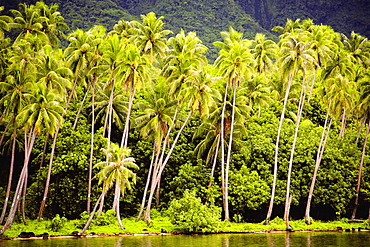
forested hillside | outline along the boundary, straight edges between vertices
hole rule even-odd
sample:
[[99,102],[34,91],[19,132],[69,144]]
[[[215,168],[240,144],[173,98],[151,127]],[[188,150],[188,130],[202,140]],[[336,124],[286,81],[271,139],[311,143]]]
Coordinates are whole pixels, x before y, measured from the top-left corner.
[[[222,216],[226,221],[269,221],[276,216],[284,218],[288,231],[290,218],[303,219],[310,225],[311,218],[327,220],[332,219],[368,217],[370,203],[370,175],[368,141],[370,130],[370,41],[364,36],[354,32],[344,36],[329,26],[316,24],[311,20],[289,20],[273,29],[278,34],[273,39],[263,33],[243,33],[220,22],[215,23],[226,29],[205,43],[196,32],[168,28],[165,17],[151,11],[132,21],[117,21],[108,29],[93,22],[84,29],[69,28],[58,6],[38,2],[34,5],[21,4],[8,15],[0,9],[0,145],[0,204],[2,208],[0,223],[5,222],[0,235],[16,220],[52,218],[57,214],[70,218],[86,217],[88,212],[112,209],[120,223],[120,216],[143,218],[151,226],[151,216],[185,209],[188,202],[179,200],[184,197],[197,202],[206,214],[214,212],[216,221]],[[235,17],[234,24],[254,23],[249,17],[242,16],[231,0],[227,5],[221,4],[210,16],[225,13]],[[173,8],[185,24],[194,21],[179,1]],[[192,8],[213,11],[200,3],[188,1]],[[155,6],[163,11],[170,11],[164,1],[156,1]],[[213,47],[215,59],[209,59],[207,51]],[[118,13],[128,13],[112,1]],[[173,224],[181,224],[183,217]]]
[[[87,29],[94,25],[103,25],[110,31],[116,22],[121,19],[128,21],[140,19],[140,15],[154,12],[160,16],[164,16],[167,28],[177,33],[181,28],[187,31],[196,31],[201,39],[210,49],[208,57],[215,58],[217,51],[211,44],[216,40],[220,39],[219,33],[231,26],[244,34],[248,38],[252,38],[258,32],[266,34],[269,38],[273,38],[274,33],[270,30],[275,26],[284,24],[287,18],[294,20],[298,18],[303,19],[312,18],[316,24],[323,24],[332,26],[336,31],[347,34],[354,31],[368,37],[370,36],[370,25],[368,19],[370,15],[370,0],[347,1],[343,0],[318,1],[264,0],[192,0],[185,1],[179,0],[65,0],[45,0],[46,4],[58,3],[67,23],[72,30],[78,28]],[[0,6],[5,6],[5,10],[17,8],[21,0],[10,1],[0,0]],[[37,0],[26,0],[27,3],[34,4]]]

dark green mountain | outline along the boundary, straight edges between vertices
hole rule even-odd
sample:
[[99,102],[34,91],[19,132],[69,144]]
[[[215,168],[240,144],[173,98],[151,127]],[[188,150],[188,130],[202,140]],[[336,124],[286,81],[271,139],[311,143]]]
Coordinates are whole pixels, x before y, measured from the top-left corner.
[[[116,22],[122,18],[126,20],[140,19],[140,15],[153,11],[159,16],[165,16],[166,28],[176,32],[182,29],[186,31],[196,31],[203,41],[207,44],[220,39],[219,32],[227,29],[231,26],[244,33],[246,37],[252,38],[256,32],[269,33],[272,27],[279,25],[284,25],[286,18],[295,19],[301,19],[312,18],[316,24],[323,24],[332,26],[336,31],[349,34],[352,30],[370,38],[370,0],[45,0],[46,4],[58,3],[61,11],[71,29],[80,28],[87,29],[96,24],[104,25],[110,30]],[[5,6],[6,10],[17,7],[20,2],[35,3],[35,0],[0,0],[0,6]]]

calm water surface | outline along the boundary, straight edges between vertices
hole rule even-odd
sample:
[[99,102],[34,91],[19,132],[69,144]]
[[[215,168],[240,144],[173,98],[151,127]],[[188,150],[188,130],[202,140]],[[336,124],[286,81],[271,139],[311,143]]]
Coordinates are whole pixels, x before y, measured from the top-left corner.
[[277,246],[292,247],[355,247],[370,247],[370,232],[357,232],[349,233],[345,232],[341,233],[331,232],[327,233],[317,232],[299,232],[295,233],[276,233],[254,234],[226,234],[204,235],[185,236],[181,235],[159,236],[133,236],[115,237],[93,238],[71,239],[28,240],[10,241],[0,241],[0,247],[34,247],[38,246],[51,247],[92,247],[109,246],[118,247],[122,246],[145,247],[206,247],[210,246],[233,247],[251,246],[256,247],[273,247]]

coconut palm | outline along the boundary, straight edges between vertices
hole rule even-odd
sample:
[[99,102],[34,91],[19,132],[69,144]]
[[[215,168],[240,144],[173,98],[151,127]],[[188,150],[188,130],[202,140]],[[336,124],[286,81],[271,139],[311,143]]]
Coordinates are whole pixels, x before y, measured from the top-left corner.
[[[203,46],[195,33],[191,32],[186,35],[182,30],[178,35],[169,39],[169,43],[171,48],[168,52],[167,56],[164,60],[165,64],[162,70],[162,74],[166,77],[166,83],[168,83],[170,87],[169,93],[177,102],[175,113],[173,118],[175,123],[180,119],[178,112],[179,108],[181,107],[180,100],[190,108],[189,112],[176,135],[170,148],[165,157],[166,146],[166,142],[163,144],[161,157],[158,162],[157,168],[154,172],[153,170],[151,187],[144,218],[145,222],[150,222],[150,212],[152,199],[156,188],[160,185],[161,175],[171,155],[182,132],[189,120],[194,110],[193,104],[199,105],[199,101],[193,99],[202,97],[203,87],[196,87],[201,90],[193,93],[197,96],[191,98],[189,94],[184,95],[182,89],[183,89],[194,84],[196,71],[200,70],[207,60],[204,54],[207,49],[204,45]],[[173,128],[170,128],[167,133],[165,140],[167,140]]]
[[364,77],[361,79],[360,84],[360,89],[361,89],[359,101],[359,107],[360,109],[363,113],[363,118],[368,120],[368,122],[366,130],[365,138],[363,146],[361,159],[359,167],[357,184],[356,189],[355,201],[354,208],[352,214],[351,219],[355,219],[358,205],[359,195],[361,183],[362,170],[364,162],[365,155],[368,138],[368,137],[370,130],[370,115],[369,117],[370,111],[370,77],[370,69],[366,69],[368,70],[364,73]]
[[[4,39],[4,30],[7,31],[11,30],[10,29],[10,25],[8,24],[12,22],[12,18],[8,16],[2,16],[4,15],[0,16],[0,39]],[[0,6],[0,13],[4,10],[4,6]]]
[[116,213],[117,219],[121,229],[124,229],[120,217],[119,203],[120,199],[120,195],[124,196],[126,189],[131,190],[131,182],[136,183],[136,174],[130,169],[139,169],[135,162],[134,158],[130,157],[131,150],[126,148],[120,148],[118,144],[112,143],[111,142],[110,149],[103,149],[103,151],[108,157],[108,163],[104,162],[99,162],[94,166],[101,169],[97,175],[96,175],[99,179],[99,184],[103,184],[103,189],[104,195],[115,183],[115,189],[114,198],[113,209]]
[[29,35],[35,35],[39,40],[39,42],[44,42],[45,44],[48,42],[48,38],[46,34],[42,30],[43,27],[39,9],[34,5],[28,5],[25,3],[20,3],[18,10],[10,10],[14,17],[13,21],[11,24],[11,28],[17,29],[21,30],[15,41],[17,41]]
[[65,34],[60,30],[64,29],[68,29],[68,25],[64,22],[64,18],[62,17],[60,12],[58,11],[59,5],[54,3],[55,4],[46,5],[44,2],[40,1],[35,4],[38,13],[39,11],[40,18],[39,20],[42,25],[41,31],[45,33],[48,38],[50,44],[54,46],[54,47],[58,47],[60,44],[60,38],[64,38]]
[[146,99],[146,103],[137,104],[137,106],[140,111],[139,116],[135,120],[137,127],[140,131],[141,136],[144,138],[149,138],[149,140],[153,140],[153,153],[149,169],[146,185],[144,190],[142,202],[138,216],[136,221],[139,221],[144,210],[146,197],[152,175],[153,167],[156,164],[155,172],[157,172],[159,158],[161,153],[162,143],[169,140],[164,138],[167,136],[168,131],[173,125],[173,117],[175,114],[175,110],[176,102],[172,100],[166,92],[166,88],[163,82],[160,81],[155,88],[148,89],[145,99]]
[[136,28],[137,32],[135,35],[130,38],[138,47],[140,51],[144,54],[150,54],[150,62],[152,63],[155,61],[153,56],[158,55],[159,57],[163,57],[167,48],[166,40],[165,36],[172,33],[170,30],[163,30],[164,22],[161,20],[165,17],[162,16],[158,18],[156,17],[155,13],[151,12],[146,15],[141,15],[142,23],[135,21],[131,21],[132,25]]
[[25,190],[27,181],[28,165],[33,145],[36,135],[40,135],[44,129],[48,129],[51,135],[55,134],[59,125],[62,120],[63,107],[59,104],[62,100],[58,94],[53,90],[49,90],[42,84],[30,84],[30,93],[27,94],[28,102],[23,108],[17,116],[17,121],[24,127],[25,143],[25,155],[24,164],[18,182],[15,195],[12,206],[10,210],[8,218],[0,233],[1,235],[12,224],[17,207],[18,207],[20,195],[25,194]]
[[[27,76],[28,77],[23,77],[21,71],[11,71],[7,77],[5,82],[0,82],[0,86],[1,92],[3,96],[0,101],[0,105],[4,105],[4,114],[11,117],[8,124],[13,124],[13,134],[12,155],[9,174],[7,191],[6,194],[5,202],[0,219],[0,222],[3,222],[5,215],[7,207],[7,203],[9,199],[11,189],[11,185],[13,173],[15,149],[17,134],[17,124],[15,120],[20,111],[24,107],[28,84],[35,80],[32,74]],[[7,132],[4,130],[4,134]]]
[[128,143],[128,139],[130,124],[130,119],[132,107],[134,102],[134,98],[137,90],[141,89],[144,84],[144,82],[148,82],[150,80],[149,76],[147,72],[147,68],[149,64],[147,57],[140,54],[139,48],[135,45],[130,44],[124,49],[124,54],[120,63],[117,68],[117,72],[115,80],[122,84],[127,92],[129,100],[128,101],[128,109],[124,129],[121,142],[121,147],[127,147]]
[[263,73],[266,77],[266,71],[272,68],[273,63],[272,58],[276,58],[276,45],[274,41],[265,39],[265,35],[258,32],[255,36],[254,40],[252,42],[252,50],[251,52],[256,62],[256,71],[259,73]]
[[[226,95],[229,86],[234,90],[233,97],[233,103],[231,119],[231,127],[225,168],[223,192],[223,200],[225,216],[225,220],[230,221],[228,206],[228,174],[231,156],[231,152],[233,137],[233,129],[235,114],[235,107],[237,87],[239,86],[242,80],[249,77],[251,72],[254,60],[252,58],[249,47],[251,44],[245,40],[242,39],[242,35],[230,27],[229,32],[222,32],[221,34],[224,39],[224,43],[220,42],[214,42],[215,45],[221,48],[219,57],[216,59],[215,64],[222,76],[226,78],[227,82],[225,91],[223,112],[222,113],[222,119],[224,118],[226,103]],[[224,146],[222,141],[221,143],[222,161],[222,167],[224,163]],[[224,124],[223,119],[221,125],[221,141],[225,135],[223,132]],[[236,39],[232,39],[233,36],[237,37]]]

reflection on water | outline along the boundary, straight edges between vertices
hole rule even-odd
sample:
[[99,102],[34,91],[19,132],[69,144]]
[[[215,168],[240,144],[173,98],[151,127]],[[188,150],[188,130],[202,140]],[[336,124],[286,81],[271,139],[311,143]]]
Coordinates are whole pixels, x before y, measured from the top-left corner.
[[34,247],[38,246],[45,247],[91,247],[110,246],[119,247],[123,246],[144,247],[190,247],[194,246],[199,247],[219,246],[226,247],[242,247],[246,246],[261,247],[315,247],[328,247],[332,246],[339,247],[370,247],[370,232],[344,232],[340,233],[334,232],[300,232],[288,233],[272,233],[250,234],[225,234],[203,235],[179,235],[157,236],[133,236],[115,237],[93,238],[69,239],[30,240],[10,241],[0,241],[0,247]]

